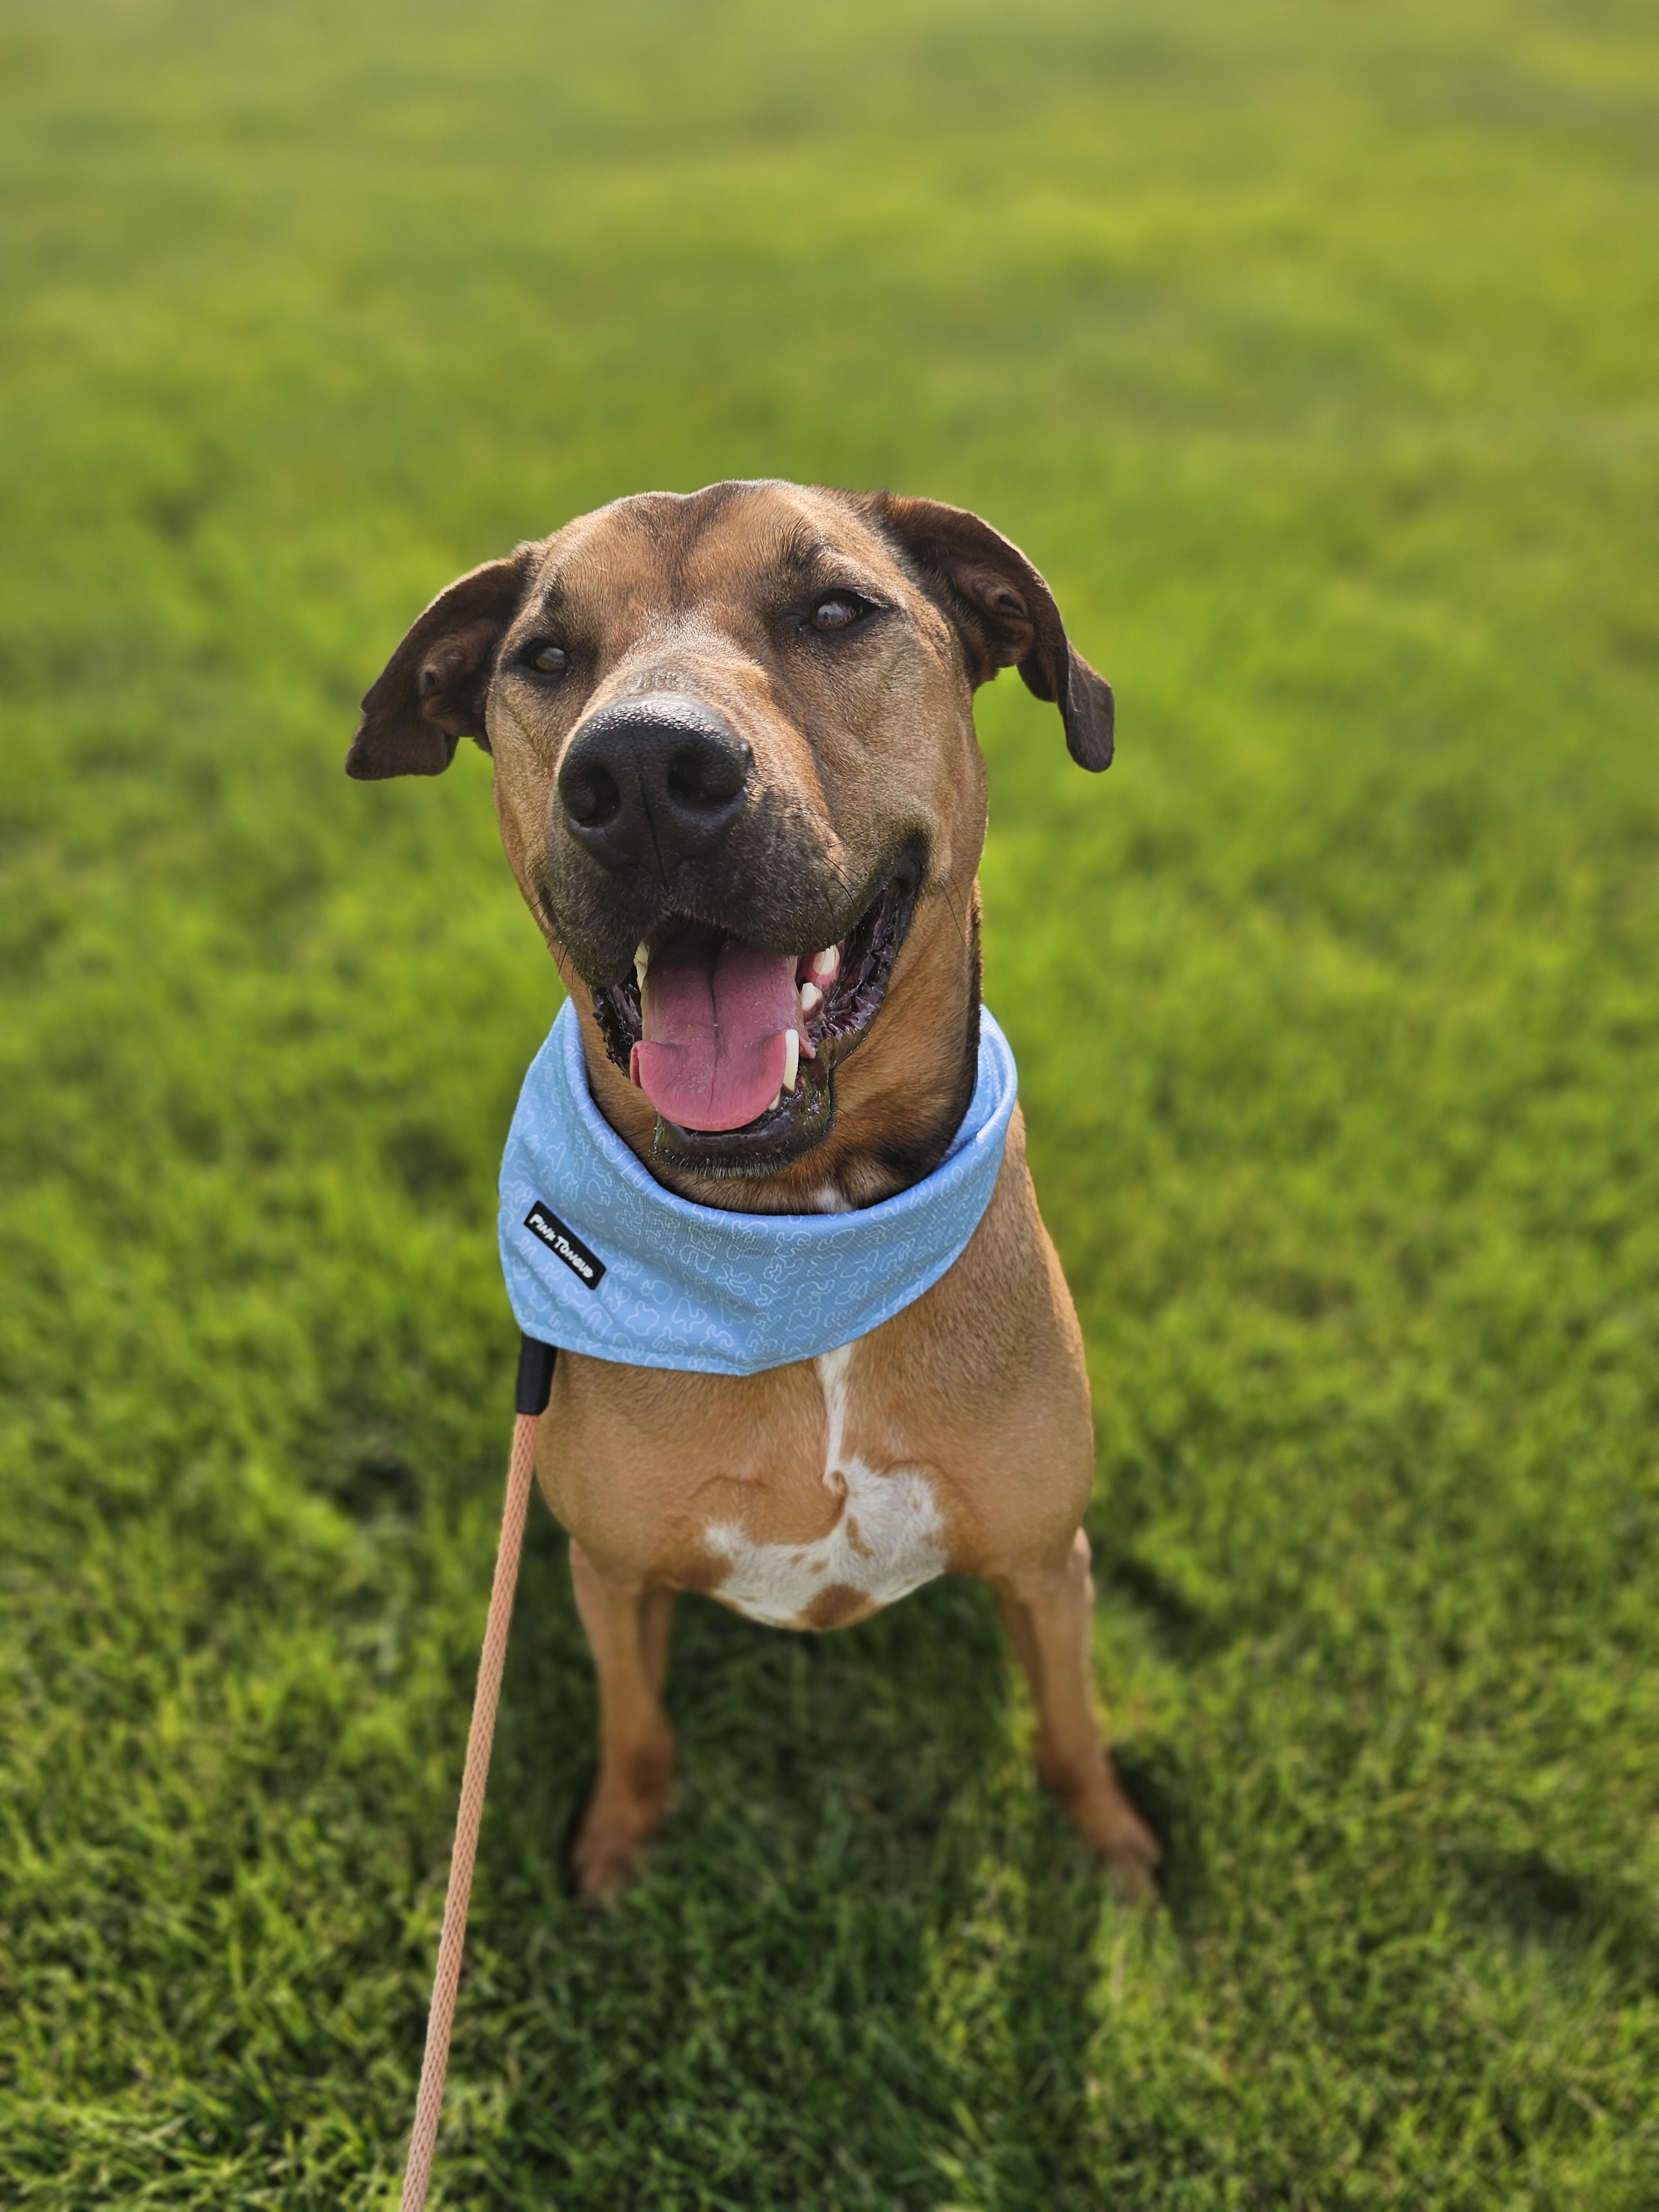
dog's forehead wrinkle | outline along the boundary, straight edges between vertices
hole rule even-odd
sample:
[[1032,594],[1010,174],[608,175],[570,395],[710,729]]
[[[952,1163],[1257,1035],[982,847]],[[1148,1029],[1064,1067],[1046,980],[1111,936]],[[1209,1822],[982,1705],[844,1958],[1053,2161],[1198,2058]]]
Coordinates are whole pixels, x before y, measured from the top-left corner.
[[840,586],[872,595],[891,595],[900,573],[880,557],[879,549],[861,540],[862,533],[829,532],[807,519],[787,514],[761,520],[759,526],[734,545],[724,538],[705,538],[698,544],[685,574],[685,589],[701,601],[728,605],[763,603],[781,590],[793,593]]
[[641,541],[663,562],[670,592],[677,592],[682,585],[684,567],[699,540],[710,527],[726,518],[734,501],[757,487],[728,480],[689,494],[659,491],[636,495],[599,511],[599,518],[613,535],[632,542],[629,550],[635,555]]
[[696,678],[684,668],[653,665],[645,668],[624,672],[614,687],[617,697],[638,697],[661,692],[681,694],[694,693],[698,688]]
[[708,692],[712,664],[731,659],[738,649],[733,641],[697,610],[657,610],[645,616],[629,633],[622,659],[605,688],[610,698],[636,697],[656,692],[690,694]]
[[580,520],[584,538],[594,535],[619,541],[628,557],[637,558],[642,543],[665,556],[665,564],[673,569],[708,551],[728,574],[746,549],[751,556],[775,562],[793,552],[797,558],[836,555],[858,546],[866,554],[884,546],[841,498],[825,490],[776,479],[723,481],[688,494],[650,492],[619,501]]

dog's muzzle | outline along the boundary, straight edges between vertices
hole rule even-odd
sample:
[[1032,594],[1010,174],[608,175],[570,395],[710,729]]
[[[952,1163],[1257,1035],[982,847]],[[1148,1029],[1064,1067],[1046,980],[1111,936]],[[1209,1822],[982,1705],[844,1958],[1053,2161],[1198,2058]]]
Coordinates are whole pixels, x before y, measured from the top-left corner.
[[754,763],[750,747],[714,708],[679,695],[662,693],[613,703],[595,714],[573,737],[557,780],[561,807],[568,833],[605,869],[616,874],[642,870],[666,885],[674,869],[686,861],[708,860],[743,813],[750,794]]

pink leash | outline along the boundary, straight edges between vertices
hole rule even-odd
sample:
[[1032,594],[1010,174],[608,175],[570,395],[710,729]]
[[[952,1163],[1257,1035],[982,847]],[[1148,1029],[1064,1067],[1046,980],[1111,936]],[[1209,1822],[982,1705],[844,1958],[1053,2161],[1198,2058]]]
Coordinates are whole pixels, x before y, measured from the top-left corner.
[[534,1470],[540,1414],[549,1401],[555,1358],[555,1348],[524,1338],[519,1370],[516,1420],[508,1469],[501,1528],[471,1717],[421,2078],[400,2203],[400,2212],[422,2212],[428,2191],[437,2142],[475,1861],[531,1485]]

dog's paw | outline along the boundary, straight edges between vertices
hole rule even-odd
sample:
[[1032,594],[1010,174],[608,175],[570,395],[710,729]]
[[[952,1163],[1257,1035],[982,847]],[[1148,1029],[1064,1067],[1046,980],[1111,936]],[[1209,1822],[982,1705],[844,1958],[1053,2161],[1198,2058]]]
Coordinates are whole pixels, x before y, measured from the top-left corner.
[[654,1802],[647,1805],[620,1804],[596,1795],[586,1808],[569,1848],[566,1870],[571,1893],[591,1903],[612,1904],[642,1875],[650,1843],[660,1826],[665,1808]]
[[587,1902],[605,1905],[615,1903],[640,1877],[644,1869],[645,1852],[642,1845],[619,1838],[592,1838],[583,1836],[572,1852],[568,1868],[573,1893]]
[[1110,1835],[1093,1840],[1096,1859],[1121,1902],[1142,1909],[1156,1905],[1161,1897],[1157,1869],[1164,1855],[1156,1838],[1139,1816],[1126,1807],[1127,1819],[1119,1817]]
[[1144,1907],[1156,1903],[1161,1894],[1156,1872],[1164,1855],[1159,1840],[1121,1786],[1109,1759],[1103,1755],[1097,1767],[1085,1774],[1075,1787],[1056,1792],[1121,1900]]

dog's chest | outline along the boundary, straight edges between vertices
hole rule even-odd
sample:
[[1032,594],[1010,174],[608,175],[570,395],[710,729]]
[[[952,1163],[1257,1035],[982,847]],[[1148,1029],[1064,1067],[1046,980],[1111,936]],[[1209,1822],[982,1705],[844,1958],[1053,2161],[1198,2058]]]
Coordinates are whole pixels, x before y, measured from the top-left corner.
[[856,1344],[824,1355],[815,1362],[823,1396],[826,1441],[822,1484],[839,1508],[828,1532],[807,1542],[760,1541],[736,1519],[715,1520],[703,1531],[708,1551],[726,1568],[714,1593],[736,1610],[769,1625],[823,1629],[860,1619],[897,1600],[946,1570],[944,1521],[929,1472],[905,1463],[873,1466],[854,1448]]

